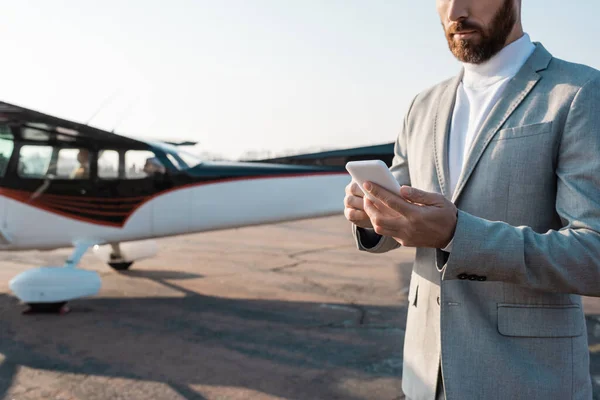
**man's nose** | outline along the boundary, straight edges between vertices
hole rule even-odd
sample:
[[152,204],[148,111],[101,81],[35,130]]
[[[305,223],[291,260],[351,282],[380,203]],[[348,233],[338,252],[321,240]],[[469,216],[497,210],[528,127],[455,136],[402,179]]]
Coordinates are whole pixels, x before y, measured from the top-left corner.
[[469,14],[469,0],[450,0],[447,13],[447,17],[449,21],[454,22],[464,19],[468,18]]

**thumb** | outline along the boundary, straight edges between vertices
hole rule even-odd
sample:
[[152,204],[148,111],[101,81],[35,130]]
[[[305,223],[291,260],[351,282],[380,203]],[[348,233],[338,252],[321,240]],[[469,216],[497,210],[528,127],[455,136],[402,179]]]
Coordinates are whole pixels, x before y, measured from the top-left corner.
[[400,193],[407,200],[411,202],[423,205],[437,206],[443,203],[440,194],[423,191],[418,189],[407,186],[402,186]]

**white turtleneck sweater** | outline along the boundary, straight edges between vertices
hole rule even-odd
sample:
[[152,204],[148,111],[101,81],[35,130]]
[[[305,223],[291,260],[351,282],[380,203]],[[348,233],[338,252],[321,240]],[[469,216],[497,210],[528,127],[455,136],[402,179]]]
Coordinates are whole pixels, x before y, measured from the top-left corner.
[[[450,182],[450,190],[453,194],[457,184],[472,143],[492,108],[500,98],[508,82],[514,77],[534,51],[535,47],[528,35],[524,34],[521,38],[507,46],[487,62],[480,64],[473,64],[463,63],[464,74],[461,82],[457,89],[455,105],[452,117],[448,151]],[[452,242],[443,251],[451,251]]]

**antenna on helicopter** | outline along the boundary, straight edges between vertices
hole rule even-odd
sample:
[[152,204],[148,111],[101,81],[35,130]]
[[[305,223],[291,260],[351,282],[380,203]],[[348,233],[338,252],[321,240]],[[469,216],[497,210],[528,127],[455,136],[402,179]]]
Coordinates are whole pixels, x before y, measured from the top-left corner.
[[138,102],[140,98],[140,96],[136,97],[134,101],[130,102],[129,104],[121,114],[120,116],[115,123],[114,127],[111,131],[111,133],[114,133],[117,127],[130,113],[130,112],[133,108]]
[[94,117],[106,106],[111,102],[113,101],[116,96],[123,89],[118,89],[114,92],[103,101],[98,108],[87,121],[84,125],[89,125],[89,124]]

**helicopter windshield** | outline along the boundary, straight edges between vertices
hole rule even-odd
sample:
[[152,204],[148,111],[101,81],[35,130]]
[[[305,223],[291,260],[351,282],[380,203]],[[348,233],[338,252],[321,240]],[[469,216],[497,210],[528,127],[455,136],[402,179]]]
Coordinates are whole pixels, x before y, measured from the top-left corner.
[[182,170],[189,169],[194,167],[202,163],[202,159],[196,156],[181,150],[175,151],[166,153],[166,156],[169,160],[177,169]]
[[14,143],[13,136],[11,132],[9,127],[5,125],[0,125],[0,178],[4,177],[10,159],[14,148]]
[[202,160],[198,157],[184,151],[178,151],[178,156],[184,161],[188,168],[192,168],[202,163]]

